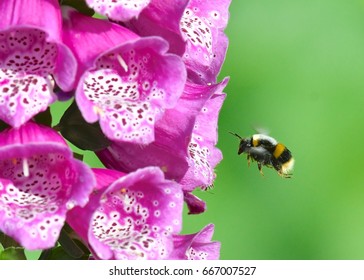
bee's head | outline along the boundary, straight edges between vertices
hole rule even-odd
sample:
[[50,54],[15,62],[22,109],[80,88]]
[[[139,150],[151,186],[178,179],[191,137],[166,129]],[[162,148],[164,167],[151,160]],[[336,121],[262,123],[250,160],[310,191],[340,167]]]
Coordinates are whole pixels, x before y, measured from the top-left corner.
[[241,139],[239,146],[238,155],[239,155],[245,152],[250,148],[251,148],[251,139],[249,138],[245,138]]
[[239,148],[238,153],[239,156],[242,153],[246,152],[251,146],[251,138],[243,138],[237,134],[232,132],[229,133],[239,138],[240,140]]

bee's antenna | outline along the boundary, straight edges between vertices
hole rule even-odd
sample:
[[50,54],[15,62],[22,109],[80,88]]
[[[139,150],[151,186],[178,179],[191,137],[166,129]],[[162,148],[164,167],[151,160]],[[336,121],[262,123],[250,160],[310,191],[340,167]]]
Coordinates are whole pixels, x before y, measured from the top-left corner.
[[229,131],[229,133],[237,137],[242,140],[243,138],[237,134]]

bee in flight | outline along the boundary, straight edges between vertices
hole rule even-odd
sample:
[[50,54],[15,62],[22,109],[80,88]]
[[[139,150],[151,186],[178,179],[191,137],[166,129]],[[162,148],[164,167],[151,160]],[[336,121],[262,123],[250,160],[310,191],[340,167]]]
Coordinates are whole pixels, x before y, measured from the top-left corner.
[[273,138],[269,136],[262,134],[255,134],[247,138],[243,138],[237,134],[230,132],[233,135],[239,138],[240,142],[238,151],[238,155],[245,153],[247,154],[248,166],[250,166],[250,161],[252,160],[257,162],[258,168],[261,174],[264,175],[262,171],[262,166],[266,166],[270,168],[274,168],[282,178],[289,178],[293,175],[291,173],[293,169],[294,165],[294,159],[291,154],[287,147]]

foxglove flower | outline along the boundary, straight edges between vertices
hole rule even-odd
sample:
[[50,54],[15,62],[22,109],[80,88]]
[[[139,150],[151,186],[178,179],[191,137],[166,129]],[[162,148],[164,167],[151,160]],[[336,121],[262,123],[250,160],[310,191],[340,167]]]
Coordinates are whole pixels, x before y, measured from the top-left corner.
[[217,124],[218,114],[225,96],[222,92],[229,79],[225,79],[219,84],[206,86],[189,84],[186,84],[184,92],[175,108],[166,111],[165,115],[156,125],[156,140],[152,143],[146,146],[142,146],[130,143],[122,143],[114,142],[107,148],[97,153],[98,157],[107,167],[125,172],[129,172],[142,167],[151,166],[158,166],[164,171],[167,178],[175,180],[183,185],[183,191],[191,191],[197,187],[206,187],[212,184],[215,177],[214,172],[215,167],[222,157],[221,152],[215,147],[217,140]]
[[60,88],[66,91],[72,90],[77,66],[75,58],[69,49],[61,42],[62,22],[59,4],[57,0],[25,0],[9,1],[1,0],[0,5],[0,13],[2,17],[0,23],[0,119],[14,127],[19,127],[38,113],[47,109],[48,105],[55,101],[56,97],[53,92],[54,78]]
[[147,167],[126,175],[118,171],[103,169],[93,169],[97,180],[97,186],[90,197],[90,201],[84,208],[76,207],[68,213],[67,221],[70,225],[89,245],[96,258],[103,259],[164,259],[168,257],[173,247],[172,235],[178,233],[181,229],[182,220],[183,196],[182,190],[177,183],[165,179],[162,171],[155,167]]
[[55,245],[65,220],[66,212],[77,205],[84,206],[88,201],[88,197],[95,183],[92,171],[83,163],[73,158],[73,154],[63,139],[52,129],[32,123],[27,123],[19,128],[7,129],[0,133],[0,230],[18,241],[21,245],[30,250],[50,248]]
[[220,242],[211,241],[214,230],[214,224],[209,224],[199,232],[194,234],[184,235],[174,235],[173,238],[174,250],[168,259],[187,260],[215,260],[219,259],[220,255],[220,249],[221,245]]
[[142,10],[148,5],[151,0],[132,0],[134,1],[126,0],[86,0],[87,5],[98,13],[103,15],[113,20],[118,21],[125,21],[129,20],[134,17],[137,17]]
[[[188,160],[189,168],[180,182],[184,186],[184,190],[190,191],[194,190],[198,185],[204,189],[212,185],[215,178],[214,168],[222,159],[222,152],[216,147],[218,134],[217,136],[218,115],[226,95],[218,92],[213,95],[205,104],[197,118],[192,132],[192,136],[188,146]],[[226,79],[220,86],[224,87],[228,81]]]
[[156,35],[164,37],[169,41],[172,51],[179,55],[183,55],[184,62],[186,63],[188,71],[188,77],[192,82],[202,84],[215,83],[225,57],[228,44],[228,40],[224,32],[229,17],[228,10],[231,0],[214,1],[204,0],[182,0],[172,5],[168,2],[160,0],[153,0],[141,13],[138,18],[131,20],[127,25],[136,32],[144,36]]
[[165,110],[174,107],[183,90],[186,79],[186,69],[180,57],[167,53],[168,43],[159,37],[141,38],[124,27],[105,21],[87,17],[71,9],[66,9],[64,13],[65,30],[63,40],[73,49],[80,66],[78,76],[81,76],[76,92],[76,101],[85,120],[90,123],[99,121],[102,130],[108,138],[116,141],[131,142],[141,144],[147,144],[154,141],[154,123],[162,117]]

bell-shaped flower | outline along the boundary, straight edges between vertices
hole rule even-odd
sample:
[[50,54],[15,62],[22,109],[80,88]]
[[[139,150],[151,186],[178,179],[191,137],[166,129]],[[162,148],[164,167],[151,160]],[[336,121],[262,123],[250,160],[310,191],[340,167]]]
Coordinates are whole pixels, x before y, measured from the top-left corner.
[[84,206],[88,201],[88,197],[95,183],[94,176],[90,168],[80,161],[73,158],[73,153],[60,135],[50,128],[32,123],[28,123],[18,128],[7,129],[0,133],[0,230],[13,238],[28,250],[49,248],[55,245],[66,217],[66,212],[77,205]]
[[53,90],[55,80],[60,88],[66,91],[71,90],[74,85],[77,63],[71,51],[61,42],[62,21],[59,3],[55,0],[25,0],[9,1],[1,0],[0,5],[0,13],[1,17],[0,24],[0,119],[14,127],[19,127],[38,113],[47,109],[48,105],[57,100]]
[[215,166],[221,159],[221,154],[214,146],[217,140],[217,121],[219,110],[225,95],[221,93],[229,79],[225,79],[219,84],[206,86],[187,83],[184,92],[175,107],[166,111],[163,118],[155,124],[156,137],[155,141],[148,145],[143,146],[131,143],[124,143],[112,142],[109,147],[96,153],[106,167],[126,172],[130,172],[139,168],[149,166],[158,166],[165,172],[166,178],[174,180],[178,182],[183,182],[183,190],[190,191],[199,186],[207,186],[212,184],[214,178],[214,174],[213,170]]
[[[222,159],[222,153],[216,146],[218,138],[217,132],[218,118],[219,113],[226,95],[220,92],[216,93],[207,101],[197,117],[192,134],[192,136],[188,146],[188,161],[189,169],[184,175],[180,182],[183,186],[185,191],[192,191],[198,186],[205,189],[212,185],[216,176],[214,171],[215,167]],[[220,85],[220,88],[226,85],[227,80],[226,79],[224,85]]]
[[172,253],[169,257],[169,259],[182,260],[218,260],[220,256],[220,249],[221,245],[220,242],[215,241],[211,241],[214,231],[214,224],[209,224],[200,231],[194,234],[184,235],[174,235],[173,238],[174,249]]
[[183,193],[179,184],[170,180],[166,180],[162,171],[156,167],[147,167],[128,174],[106,169],[93,169],[97,180],[97,186],[90,197],[89,203],[84,207],[76,207],[68,213],[67,220],[69,224],[82,239],[86,241],[94,255],[98,259],[166,259],[173,250],[173,234],[177,234],[181,230],[183,202]]
[[76,101],[85,120],[90,123],[99,121],[102,130],[108,138],[117,141],[147,144],[154,141],[154,125],[163,115],[165,110],[174,107],[183,90],[186,79],[186,70],[181,58],[173,54],[167,54],[168,43],[159,37],[141,38],[124,27],[103,20],[87,17],[71,9],[65,9],[64,14],[64,40],[74,52],[80,65],[78,76],[81,76],[76,92]]
[[224,32],[229,16],[228,10],[231,0],[214,1],[204,0],[186,0],[174,1],[173,6],[168,2],[161,0],[152,0],[150,4],[140,13],[139,17],[132,20],[126,24],[137,33],[143,36],[157,35],[163,37],[170,42],[171,50],[179,55],[183,55],[183,59],[186,64],[188,71],[188,77],[190,81],[201,84],[214,83],[225,59],[226,52],[228,45],[228,40]]
[[134,1],[126,0],[86,0],[87,5],[98,13],[107,17],[115,21],[121,21],[123,22],[129,20],[134,17],[137,17],[142,10],[149,4],[151,0],[132,0]]

